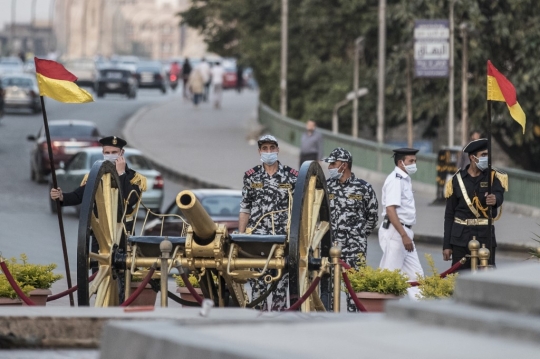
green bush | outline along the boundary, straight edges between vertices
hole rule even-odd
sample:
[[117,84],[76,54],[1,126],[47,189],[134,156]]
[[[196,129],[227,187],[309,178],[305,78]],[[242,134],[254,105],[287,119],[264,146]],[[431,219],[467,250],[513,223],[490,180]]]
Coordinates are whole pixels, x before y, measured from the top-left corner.
[[352,268],[346,271],[352,286],[355,292],[374,292],[384,294],[392,294],[398,296],[405,295],[409,286],[407,276],[399,270],[391,270],[379,268],[375,269],[366,265],[364,258],[360,258],[358,264],[360,265],[358,270]]
[[[198,279],[192,274],[190,274],[188,278],[190,280],[189,281],[194,288],[200,288],[200,285]],[[173,275],[174,278],[178,287],[186,287],[186,286],[181,276],[177,275]]]
[[435,299],[448,298],[452,296],[454,291],[456,278],[458,274],[448,274],[445,278],[441,278],[435,266],[433,258],[430,254],[426,253],[425,257],[430,268],[431,275],[427,276],[418,276],[418,280],[420,293],[416,295],[418,299]]
[[[4,273],[0,273],[0,297],[3,298],[8,298],[13,299],[18,298],[18,297],[15,291],[13,290]],[[16,280],[17,283],[22,290],[26,295],[28,295],[30,291],[34,290],[35,288],[31,286],[22,284]]]

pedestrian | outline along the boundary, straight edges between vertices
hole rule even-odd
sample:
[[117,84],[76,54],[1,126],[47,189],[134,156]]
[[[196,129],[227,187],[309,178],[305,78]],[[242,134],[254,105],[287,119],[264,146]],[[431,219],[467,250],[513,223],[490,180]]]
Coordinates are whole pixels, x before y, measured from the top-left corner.
[[195,107],[197,107],[199,103],[203,98],[204,86],[205,82],[200,68],[196,67],[190,74],[188,82],[188,89],[192,95],[192,99]]
[[[355,176],[352,170],[353,158],[349,151],[342,148],[335,148],[324,161],[329,163],[328,167],[330,175],[327,181],[327,186],[331,212],[331,222],[333,238],[341,246],[342,260],[352,267],[358,269],[359,257],[367,258],[367,239],[377,225],[378,217],[378,202],[375,192],[369,183]],[[347,311],[352,312],[359,311],[351,297],[347,292]]]
[[[398,269],[408,276],[411,281],[417,280],[417,276],[422,276],[423,272],[413,240],[414,236],[412,226],[416,224],[416,214],[415,203],[412,186],[411,175],[417,172],[416,157],[417,149],[407,148],[394,149],[394,162],[396,167],[385,180],[382,190],[382,212],[383,220],[379,232],[379,241],[383,254],[380,264],[380,268],[393,270]],[[418,299],[419,291],[418,287],[410,287],[407,292],[412,301]]]
[[[243,178],[243,187],[239,218],[239,233],[283,235],[287,233],[287,224],[289,217],[289,208],[297,179],[298,173],[295,169],[281,164],[278,160],[279,147],[276,138],[270,135],[263,135],[258,142],[258,151],[262,165],[258,165],[247,171]],[[288,273],[284,273],[272,295],[272,302],[271,311],[283,310],[287,305]],[[254,300],[267,290],[267,285],[263,279],[264,273],[259,279],[250,281],[252,288],[252,300]],[[266,300],[255,308],[266,311],[269,307]]]
[[[447,261],[451,259],[453,264],[471,253],[468,249],[468,243],[474,235],[478,241],[490,250],[489,264],[495,266],[495,251],[496,247],[495,232],[493,224],[490,229],[488,224],[489,206],[491,206],[494,221],[498,219],[502,211],[501,207],[504,199],[504,191],[508,189],[508,174],[493,168],[490,175],[488,171],[488,140],[483,138],[470,142],[462,151],[468,155],[470,164],[460,170],[447,182],[445,190],[446,204],[444,223],[443,259]],[[488,193],[488,180],[492,181],[492,192]],[[470,269],[470,261],[468,261],[460,268]],[[488,236],[491,229],[493,242],[489,243]]]
[[[462,152],[460,156],[458,157],[456,167],[457,165],[457,169],[463,169],[470,163],[468,155],[466,152]],[[482,136],[480,132],[476,130],[474,130],[469,133],[470,141],[479,140]]]
[[236,81],[236,88],[238,93],[240,93],[242,90],[244,83],[243,72],[243,68],[241,65],[237,64],[236,71],[237,78]]
[[190,97],[188,84],[189,80],[189,77],[192,70],[192,67],[190,63],[189,58],[186,58],[182,66],[182,70],[183,88],[183,97],[187,99],[191,98]]
[[323,155],[323,138],[321,133],[316,130],[316,123],[309,119],[306,123],[306,131],[302,135],[301,139],[300,156],[300,168],[305,161],[317,161],[321,159]]
[[221,105],[223,86],[223,78],[225,71],[219,60],[211,69],[211,75],[213,86],[214,107],[218,109]]
[[203,78],[204,83],[203,86],[202,101],[207,102],[208,100],[209,94],[209,90],[212,79],[211,69],[209,64],[204,57],[203,57],[200,64],[196,67],[200,70],[200,72]]

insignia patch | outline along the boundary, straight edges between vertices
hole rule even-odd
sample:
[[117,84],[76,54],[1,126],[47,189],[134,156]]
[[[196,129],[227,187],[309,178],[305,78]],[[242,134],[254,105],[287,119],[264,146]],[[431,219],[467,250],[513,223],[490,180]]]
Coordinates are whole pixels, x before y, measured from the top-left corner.
[[249,176],[255,172],[255,170],[253,169],[251,169],[247,171],[244,173],[248,176]]
[[116,145],[117,144],[117,140],[116,136],[114,136],[112,142],[113,145]]
[[295,176],[298,176],[299,172],[296,170],[291,168],[290,173],[291,173]]
[[279,187],[280,188],[284,188],[288,189],[292,188],[291,184],[279,184],[278,188]]
[[402,179],[403,177],[398,173],[396,173],[396,177]]
[[363,196],[358,194],[351,194],[347,197],[350,199],[357,200],[362,200],[363,198]]
[[328,196],[329,200],[333,200],[335,197],[335,195],[333,194],[329,194]]
[[488,183],[487,181],[485,182],[480,182],[480,187],[482,188],[486,188],[488,187]]
[[251,188],[263,188],[263,183],[252,183],[251,186]]

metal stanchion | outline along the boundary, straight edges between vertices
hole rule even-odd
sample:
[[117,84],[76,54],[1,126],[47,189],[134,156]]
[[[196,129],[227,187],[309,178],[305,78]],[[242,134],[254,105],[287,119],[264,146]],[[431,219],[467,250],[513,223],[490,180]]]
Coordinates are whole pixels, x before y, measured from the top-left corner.
[[341,255],[341,248],[337,246],[337,243],[334,243],[334,246],[330,248],[329,254],[331,258],[331,262],[333,266],[334,272],[334,295],[333,306],[334,312],[339,313],[340,309],[341,279],[341,266],[339,262]]
[[482,248],[479,249],[478,254],[479,259],[480,263],[478,267],[480,269],[485,270],[489,268],[489,264],[490,252],[485,246],[485,244],[482,244]]
[[164,237],[166,238],[161,242],[159,247],[161,252],[161,278],[160,276],[161,284],[161,307],[168,307],[168,259],[170,258],[170,254],[172,250],[172,243],[168,239],[168,237]]
[[471,254],[470,253],[471,267],[471,271],[477,271],[478,267],[478,253],[480,246],[480,242],[476,240],[476,236],[473,236],[473,238],[468,244],[468,248]]

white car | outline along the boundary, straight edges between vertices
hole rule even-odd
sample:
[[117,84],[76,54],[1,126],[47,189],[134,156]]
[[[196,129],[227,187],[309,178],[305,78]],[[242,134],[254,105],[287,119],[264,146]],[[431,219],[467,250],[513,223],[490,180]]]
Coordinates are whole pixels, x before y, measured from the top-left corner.
[[25,108],[30,110],[34,113],[41,112],[41,105],[38,86],[37,85],[36,76],[20,73],[18,74],[11,74],[3,76],[1,80],[4,93],[4,105],[5,109],[14,108]]

